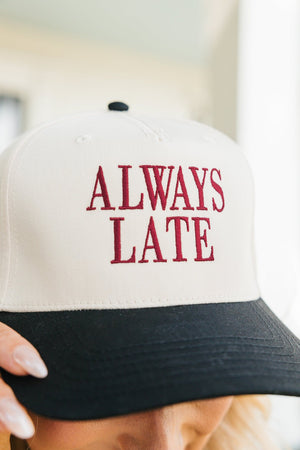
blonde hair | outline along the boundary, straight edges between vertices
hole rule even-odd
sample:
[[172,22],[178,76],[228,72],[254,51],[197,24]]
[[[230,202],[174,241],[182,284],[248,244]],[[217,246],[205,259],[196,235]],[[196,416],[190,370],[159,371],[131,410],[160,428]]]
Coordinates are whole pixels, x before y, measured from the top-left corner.
[[211,437],[205,447],[205,450],[278,450],[282,448],[278,443],[279,437],[273,436],[275,431],[271,431],[268,423],[271,411],[271,399],[266,395],[240,395],[234,397],[231,405],[223,420]]

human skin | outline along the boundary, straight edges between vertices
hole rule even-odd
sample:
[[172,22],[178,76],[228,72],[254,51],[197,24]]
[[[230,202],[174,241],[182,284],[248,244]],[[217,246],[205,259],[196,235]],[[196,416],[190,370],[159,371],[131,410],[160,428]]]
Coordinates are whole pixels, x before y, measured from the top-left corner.
[[98,420],[76,421],[66,421],[49,419],[29,413],[36,426],[36,432],[32,439],[28,439],[31,450],[155,450],[199,450],[203,449],[210,437],[222,421],[233,400],[232,396],[213,398],[174,404],[142,412]]

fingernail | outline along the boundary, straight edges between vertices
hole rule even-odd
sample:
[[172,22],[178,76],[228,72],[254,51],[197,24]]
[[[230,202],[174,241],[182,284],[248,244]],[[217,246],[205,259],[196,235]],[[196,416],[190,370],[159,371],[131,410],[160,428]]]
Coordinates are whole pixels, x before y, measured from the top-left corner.
[[0,420],[12,434],[21,439],[28,439],[34,435],[34,426],[32,422],[15,400],[10,398],[2,398],[0,401]]
[[28,372],[32,375],[39,378],[43,378],[47,376],[48,372],[47,368],[45,364],[38,354],[38,353],[29,347],[25,345],[19,345],[14,349],[13,354],[13,359],[20,365]]

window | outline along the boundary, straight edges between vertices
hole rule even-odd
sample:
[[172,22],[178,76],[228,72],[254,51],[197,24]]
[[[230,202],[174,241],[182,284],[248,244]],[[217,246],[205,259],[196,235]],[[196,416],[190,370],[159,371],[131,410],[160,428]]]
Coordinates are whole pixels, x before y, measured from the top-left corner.
[[0,94],[0,152],[19,134],[23,131],[24,125],[24,102],[19,98],[15,96]]

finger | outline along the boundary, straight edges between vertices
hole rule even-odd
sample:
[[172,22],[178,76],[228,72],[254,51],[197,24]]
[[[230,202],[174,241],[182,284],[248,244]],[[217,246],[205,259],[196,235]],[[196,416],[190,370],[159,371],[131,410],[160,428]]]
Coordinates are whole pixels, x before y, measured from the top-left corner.
[[33,436],[35,431],[33,423],[30,417],[27,413],[25,409],[17,400],[11,388],[0,378],[0,431],[7,431],[13,434],[17,437],[21,439],[27,439]]
[[46,366],[35,347],[17,332],[5,324],[0,322],[0,367],[16,375],[25,375],[30,374],[43,379],[48,373]]

